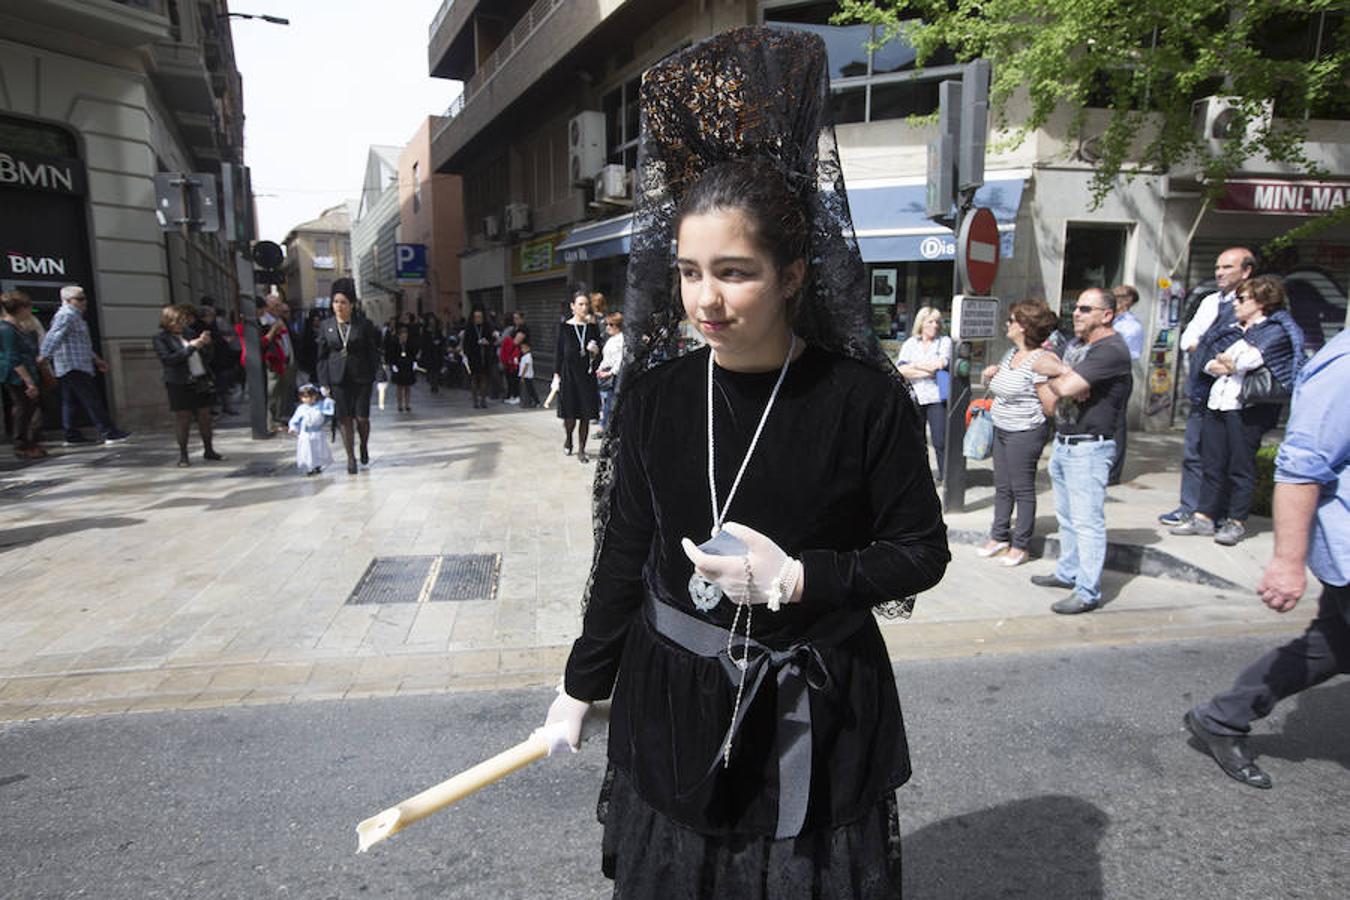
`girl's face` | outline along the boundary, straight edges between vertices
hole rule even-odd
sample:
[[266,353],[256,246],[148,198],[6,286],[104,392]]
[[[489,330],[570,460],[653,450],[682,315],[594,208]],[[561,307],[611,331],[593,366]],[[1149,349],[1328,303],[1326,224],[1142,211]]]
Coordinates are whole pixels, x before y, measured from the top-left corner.
[[307,405],[315,405],[318,401],[317,395],[308,392],[301,395],[301,401]]
[[610,335],[614,335],[618,334],[621,330],[617,325],[611,324],[606,325],[607,331]]
[[174,315],[169,318],[166,326],[167,330],[176,335],[180,335],[184,331],[185,321],[181,315]]
[[788,331],[787,300],[799,290],[805,273],[805,262],[798,259],[781,271],[771,256],[756,241],[747,217],[741,210],[731,209],[684,217],[677,238],[677,266],[683,309],[721,360],[758,361],[758,357],[777,352],[781,362],[780,342]]
[[339,292],[332,297],[332,308],[338,321],[345,323],[350,320],[352,309],[352,305],[350,299],[344,294]]
[[590,302],[589,297],[582,295],[574,296],[571,306],[573,317],[579,319],[584,319],[589,315],[590,309]]

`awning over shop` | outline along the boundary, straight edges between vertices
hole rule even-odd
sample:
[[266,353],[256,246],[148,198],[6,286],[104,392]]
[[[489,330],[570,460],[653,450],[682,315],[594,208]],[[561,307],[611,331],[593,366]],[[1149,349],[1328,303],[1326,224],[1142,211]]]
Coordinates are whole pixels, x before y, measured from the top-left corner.
[[[912,261],[946,261],[955,259],[955,237],[952,232],[925,217],[927,184],[922,181],[897,181],[886,182],[860,182],[848,187],[849,204],[862,257],[867,262]],[[1008,173],[998,173],[1005,176],[988,180],[976,193],[975,205],[990,208],[998,222],[1001,235],[1001,254],[1005,259],[1013,256],[1014,225],[1025,180],[1021,172],[1018,177],[1006,177]]]
[[632,213],[582,225],[573,229],[555,249],[561,252],[566,263],[572,263],[627,254],[630,250],[632,227]]

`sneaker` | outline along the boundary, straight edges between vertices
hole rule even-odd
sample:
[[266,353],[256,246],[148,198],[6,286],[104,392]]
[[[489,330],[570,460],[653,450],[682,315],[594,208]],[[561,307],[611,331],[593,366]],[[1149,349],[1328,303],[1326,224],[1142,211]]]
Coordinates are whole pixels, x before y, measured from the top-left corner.
[[117,429],[115,429],[104,435],[104,445],[112,445],[124,442],[130,438],[131,433]]
[[1170,529],[1170,534],[1186,536],[1196,535],[1205,536],[1214,536],[1216,529],[1215,523],[1206,517],[1194,513],[1182,524]]
[[1054,613],[1065,615],[1072,615],[1091,612],[1098,608],[1098,603],[1085,600],[1082,596],[1075,591],[1067,597],[1053,604],[1051,608]]
[[521,401],[517,398],[508,398],[503,402],[508,405],[519,405]]
[[1182,525],[1190,518],[1190,514],[1181,506],[1171,511],[1158,516],[1159,523],[1165,526],[1173,527]]
[[63,447],[75,447],[92,445],[94,441],[82,434],[78,434],[67,435],[63,443]]
[[1226,546],[1234,546],[1246,537],[1246,530],[1243,523],[1228,519],[1216,532],[1214,538],[1216,543]]

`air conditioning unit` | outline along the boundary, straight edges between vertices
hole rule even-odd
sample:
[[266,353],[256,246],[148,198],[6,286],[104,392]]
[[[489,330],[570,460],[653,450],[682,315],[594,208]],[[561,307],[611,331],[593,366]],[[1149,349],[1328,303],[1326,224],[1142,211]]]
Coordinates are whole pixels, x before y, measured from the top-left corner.
[[[1237,137],[1240,115],[1236,97],[1212,96],[1195,101],[1192,107],[1192,131],[1203,143],[1210,156],[1221,154],[1228,140]],[[1247,119],[1243,125],[1245,140],[1254,139],[1259,131],[1268,128],[1273,118],[1273,101],[1263,101],[1257,114]],[[1202,173],[1202,160],[1194,155],[1171,167],[1168,174],[1174,178],[1186,179],[1199,178]],[[1244,159],[1238,169],[1244,171],[1267,171],[1272,164],[1263,153]]]
[[505,220],[507,232],[518,233],[529,231],[530,227],[530,209],[527,204],[519,203],[509,203],[505,209]]
[[605,137],[605,118],[603,113],[598,111],[585,111],[572,118],[569,124],[568,137],[569,174],[573,185],[582,185],[594,178],[603,167],[606,154]]
[[488,215],[484,217],[483,223],[484,233],[487,238],[494,239],[499,237],[501,233],[501,218],[496,215]]
[[621,164],[608,164],[596,175],[594,184],[595,200],[603,202],[623,201],[628,199],[628,184],[627,173]]
[[[1210,96],[1196,101],[1192,108],[1192,124],[1199,136],[1210,144],[1211,150],[1217,152],[1225,141],[1236,137],[1240,114],[1237,98]],[[1261,103],[1261,111],[1244,123],[1245,139],[1253,139],[1260,130],[1268,129],[1273,118],[1273,100],[1266,100]]]

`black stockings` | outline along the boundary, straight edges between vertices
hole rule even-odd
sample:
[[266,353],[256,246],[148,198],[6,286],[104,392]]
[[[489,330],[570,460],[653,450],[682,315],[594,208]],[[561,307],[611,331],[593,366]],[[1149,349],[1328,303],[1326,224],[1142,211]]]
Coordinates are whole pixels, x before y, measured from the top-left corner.
[[585,453],[589,429],[589,420],[583,419],[564,418],[563,423],[566,436],[564,447],[569,450],[573,447],[573,430],[577,429],[577,449],[579,453]]
[[[193,411],[175,411],[175,434],[180,453],[180,460],[187,460],[188,456],[187,448],[191,424],[194,417]],[[199,432],[203,442],[205,454],[210,455],[214,454],[213,445],[213,435],[211,419],[211,410],[208,406],[195,410],[195,416]]]

